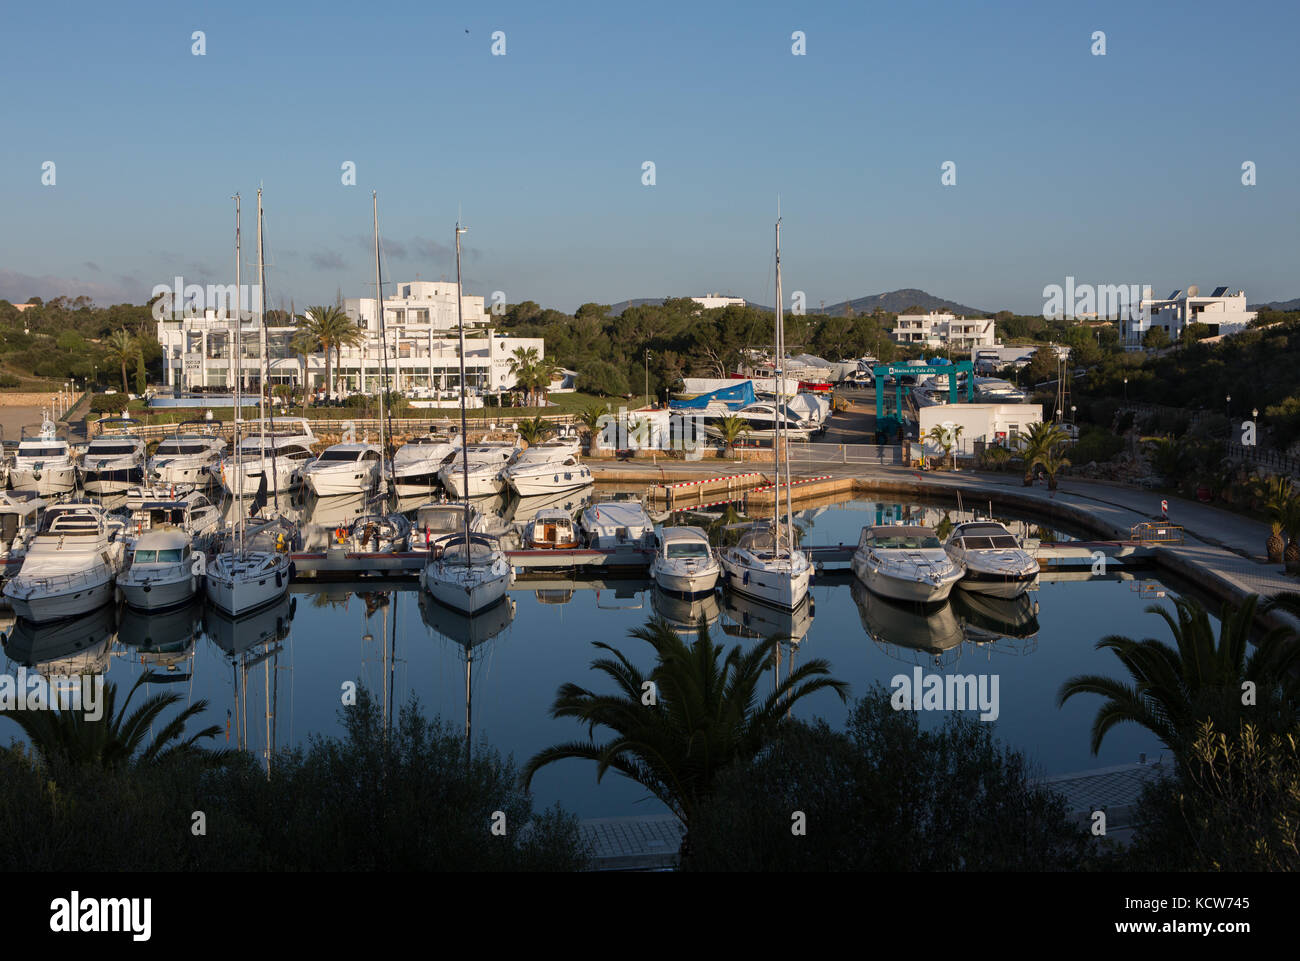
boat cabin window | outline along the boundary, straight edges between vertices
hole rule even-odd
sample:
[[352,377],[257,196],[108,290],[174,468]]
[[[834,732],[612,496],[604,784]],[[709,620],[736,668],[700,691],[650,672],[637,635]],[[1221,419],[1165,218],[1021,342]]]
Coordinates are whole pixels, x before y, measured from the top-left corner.
[[19,525],[19,518],[17,514],[13,513],[6,513],[0,516],[0,540],[6,545],[12,543],[17,533]]
[[137,449],[134,444],[126,443],[113,443],[101,444],[97,442],[92,444],[88,454],[93,455],[126,455],[135,453]]
[[379,454],[377,451],[369,450],[364,452],[360,459],[365,462],[371,462],[379,460]]
[[142,549],[136,549],[134,556],[135,563],[180,563],[183,559],[183,550],[179,548],[158,550]]
[[19,451],[20,456],[27,457],[59,457],[66,456],[67,452],[66,446],[51,446],[49,447],[25,447]]
[[868,538],[866,546],[878,549],[930,549],[942,547],[938,537],[933,534],[923,535],[908,534],[887,536],[879,535]]
[[156,456],[167,455],[196,455],[205,453],[209,449],[202,443],[182,443],[174,442],[162,442],[156,450]]
[[352,462],[358,460],[358,451],[354,450],[339,450],[327,449],[318,457],[322,461],[333,461]]
[[698,542],[691,543],[669,543],[666,547],[666,558],[671,559],[707,558],[709,554],[708,545]]

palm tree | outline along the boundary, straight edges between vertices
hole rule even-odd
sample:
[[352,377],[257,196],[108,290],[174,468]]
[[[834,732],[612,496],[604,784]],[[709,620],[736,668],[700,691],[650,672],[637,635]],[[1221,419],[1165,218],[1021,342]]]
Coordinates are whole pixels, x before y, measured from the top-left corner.
[[718,427],[724,446],[730,452],[734,454],[737,441],[744,435],[750,432],[750,427],[746,419],[733,415],[729,415],[720,419]]
[[1282,557],[1287,571],[1295,571],[1300,565],[1300,496],[1292,496],[1287,503],[1284,518],[1283,527],[1286,533],[1288,541]]
[[1064,468],[1070,466],[1071,462],[1065,455],[1064,449],[1060,447],[1054,447],[1043,453],[1038,454],[1033,458],[1032,466],[1042,466],[1048,478],[1048,490],[1057,490],[1057,474]]
[[943,459],[947,459],[954,446],[954,440],[949,431],[941,426],[936,426],[931,429],[927,435],[927,439],[936,446],[941,448],[943,452]]
[[554,376],[560,372],[561,368],[550,360],[540,359],[533,366],[533,383],[540,402],[539,406],[544,406],[547,402],[547,398]]
[[531,447],[545,439],[554,429],[552,425],[541,417],[537,416],[520,422],[517,428],[518,435]]
[[607,416],[608,411],[604,405],[597,403],[592,403],[576,415],[580,425],[588,432],[589,440],[589,452],[594,454],[599,448],[599,438],[601,431],[602,419]]
[[127,378],[127,364],[135,359],[140,354],[140,348],[135,338],[123,328],[109,335],[105,343],[107,350],[107,360],[112,363],[120,364],[123,389],[124,394],[129,393]]
[[20,725],[35,750],[47,765],[61,761],[109,768],[158,761],[182,754],[199,755],[219,763],[229,755],[224,751],[209,751],[196,744],[201,739],[215,737],[222,729],[212,725],[181,741],[186,722],[205,711],[209,702],[202,698],[184,709],[158,731],[150,744],[137,754],[151,728],[167,708],[181,701],[181,695],[174,692],[152,696],[128,716],[126,712],[137,689],[155,676],[147,672],[137,679],[118,712],[114,714],[118,686],[111,682],[104,685],[100,717],[96,720],[86,720],[84,706],[77,709],[7,712],[3,715]]
[[1033,482],[1033,474],[1041,456],[1066,443],[1068,439],[1066,432],[1059,425],[1049,422],[1039,422],[1031,426],[1021,439],[1021,454],[1024,461],[1024,486],[1031,486]]
[[[613,655],[593,660],[591,667],[611,678],[619,691],[614,694],[599,694],[572,683],[562,684],[550,712],[553,718],[573,717],[588,727],[589,740],[565,742],[543,750],[528,761],[521,776],[526,790],[539,769],[564,759],[579,758],[596,762],[599,781],[610,768],[645,787],[688,827],[699,805],[709,796],[716,775],[731,763],[752,759],[771,739],[791,705],[827,687],[845,701],[849,685],[830,677],[828,662],[812,658],[781,680],[765,698],[758,691],[783,639],[774,636],[744,652],[739,644],[727,651],[712,642],[706,621],[701,620],[696,640],[687,645],[665,620],[656,618],[629,634],[653,645],[658,663],[647,676],[612,646],[594,641],[594,646]],[[609,728],[616,736],[602,745],[592,739],[597,726]]]
[[[337,306],[315,306],[307,308],[305,328],[320,346],[325,355],[326,361],[325,379],[327,388],[332,394],[336,392],[337,367],[341,367],[341,352],[343,348],[356,345],[362,338],[361,329],[350,319],[342,308]],[[336,354],[338,361],[335,371],[335,379],[331,381],[330,351]]]
[[514,350],[507,362],[508,369],[515,376],[517,384],[526,391],[530,406],[534,406],[537,366],[540,360],[538,350],[532,347],[526,348],[521,347]]
[[[1246,654],[1259,596],[1251,595],[1238,607],[1223,605],[1217,642],[1204,607],[1192,598],[1175,599],[1176,617],[1159,604],[1146,607],[1147,612],[1160,615],[1167,622],[1177,647],[1149,637],[1139,641],[1119,635],[1109,635],[1097,643],[1097,649],[1111,649],[1132,677],[1131,684],[1100,675],[1079,675],[1065,681],[1058,694],[1058,707],[1077,694],[1097,694],[1106,698],[1092,725],[1091,750],[1096,755],[1107,732],[1122,722],[1136,723],[1153,733],[1180,758],[1194,738],[1197,724],[1210,715],[1221,729],[1237,730],[1237,716],[1265,716],[1267,707],[1282,707],[1282,715],[1294,718],[1300,686],[1294,669],[1300,666],[1300,638],[1285,628],[1276,628],[1262,637],[1248,658]],[[1243,708],[1243,685],[1247,680],[1254,683],[1259,704]]]
[[302,326],[294,334],[290,342],[290,348],[296,352],[302,359],[303,367],[303,417],[306,417],[307,405],[310,394],[309,373],[309,356],[321,348],[319,340],[308,326]]
[[1264,490],[1266,510],[1270,516],[1272,532],[1266,544],[1266,552],[1270,562],[1282,562],[1286,545],[1282,535],[1286,525],[1289,505],[1296,496],[1291,478],[1280,475],[1274,475],[1266,482]]

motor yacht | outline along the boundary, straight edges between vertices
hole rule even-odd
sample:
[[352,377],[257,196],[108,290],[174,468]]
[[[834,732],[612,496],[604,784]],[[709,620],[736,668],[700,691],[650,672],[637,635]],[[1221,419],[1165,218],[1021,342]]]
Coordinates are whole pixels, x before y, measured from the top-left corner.
[[737,417],[746,427],[745,438],[773,438],[779,428],[781,436],[795,440],[808,440],[818,429],[812,420],[786,404],[778,405],[770,401],[759,402],[724,414],[705,414],[704,427],[706,435],[715,438],[722,437],[720,422],[725,417]]
[[594,484],[594,479],[590,470],[580,462],[575,454],[568,454],[556,460],[520,460],[504,469],[503,476],[506,483],[522,497],[552,494],[581,488]]
[[431,435],[412,439],[397,450],[393,458],[392,469],[397,495],[401,497],[427,494],[440,483],[438,473],[460,448],[461,438],[459,434],[447,436]]
[[191,536],[181,528],[173,526],[160,526],[141,534],[136,540],[125,570],[117,575],[117,584],[127,604],[138,609],[150,611],[167,609],[191,602],[198,592],[198,572],[203,566],[202,556],[195,553]]
[[241,466],[243,497],[252,496],[259,488],[261,478],[265,476],[267,493],[292,491],[298,485],[302,468],[315,459],[311,448],[316,439],[305,418],[287,418],[268,422],[264,428],[255,423],[250,426],[250,434],[240,442],[237,454],[227,454],[220,463],[218,473],[222,486],[233,495],[241,489],[241,478],[236,476],[236,462]]
[[640,548],[647,547],[654,530],[653,522],[639,501],[605,501],[596,503],[584,510],[580,516],[579,525],[586,539],[587,546],[596,549],[607,550],[625,546]]
[[227,443],[214,432],[222,426],[218,421],[187,421],[178,426],[175,434],[161,442],[147,463],[147,474],[151,483],[164,486],[187,485],[203,488],[216,482],[220,463]]
[[534,445],[529,446],[521,451],[515,459],[515,463],[560,461],[570,455],[578,456],[581,452],[581,440],[575,436],[555,436]]
[[524,524],[522,537],[525,547],[529,549],[575,549],[581,546],[579,533],[569,512],[560,508],[546,508],[538,512],[531,520]]
[[652,578],[660,589],[689,599],[713,593],[720,575],[721,567],[704,531],[697,527],[664,527],[656,533],[653,541],[655,552],[650,571]]
[[58,429],[53,420],[46,415],[36,436],[27,436],[24,430],[9,471],[9,482],[14,490],[31,491],[42,497],[46,497],[69,493],[76,489],[77,467],[66,438],[58,436]]
[[506,482],[502,475],[503,467],[493,462],[471,462],[467,468],[462,464],[459,457],[454,457],[440,473],[440,477],[449,495],[457,499],[493,496],[502,493],[506,488]]
[[99,422],[102,430],[115,430],[110,434],[102,433],[90,442],[82,459],[81,470],[82,487],[87,494],[98,496],[122,493],[144,482],[146,451],[143,440],[125,431],[138,423],[130,418]]
[[126,517],[126,530],[124,536],[128,544],[150,530],[170,526],[178,527],[191,536],[199,547],[203,548],[211,537],[218,532],[222,524],[222,510],[210,501],[207,495],[188,485],[179,486],[135,488],[128,491],[123,509]]
[[376,489],[380,483],[381,457],[379,448],[371,444],[359,443],[342,443],[329,446],[315,459],[301,468],[300,480],[318,497],[364,493]]
[[48,505],[46,500],[29,491],[19,492],[0,491],[0,562],[10,563],[21,560],[25,555],[28,547],[37,532],[41,515]]
[[425,504],[415,509],[413,521],[408,536],[407,551],[436,553],[446,537],[466,529],[465,513],[469,512],[468,526],[471,532],[481,532],[481,519],[477,510],[462,503],[446,503],[439,502]]
[[987,520],[962,523],[955,526],[945,546],[946,553],[963,574],[957,585],[963,590],[1006,599],[1014,598],[1025,592],[1037,579],[1040,567],[1037,561],[1000,522]]
[[20,572],[5,584],[3,591],[18,615],[32,621],[43,622],[83,614],[113,600],[113,580],[123,563],[123,544],[117,539],[122,525],[113,522],[100,505],[87,502],[76,502],[48,508],[42,517],[40,527],[27,550]]
[[952,588],[962,576],[962,572],[951,560],[933,529],[910,524],[863,527],[852,562],[852,568],[857,578],[875,593],[897,600],[927,604],[939,603],[947,599]]

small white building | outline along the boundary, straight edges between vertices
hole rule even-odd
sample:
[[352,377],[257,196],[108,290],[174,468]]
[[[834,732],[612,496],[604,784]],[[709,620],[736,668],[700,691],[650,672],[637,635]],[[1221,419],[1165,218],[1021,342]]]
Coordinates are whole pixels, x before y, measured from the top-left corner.
[[1231,295],[1226,286],[1216,287],[1210,296],[1200,296],[1198,286],[1192,285],[1187,288],[1174,291],[1167,299],[1157,299],[1147,296],[1142,299],[1138,317],[1121,318],[1121,341],[1129,348],[1140,347],[1145,334],[1154,327],[1163,327],[1171,342],[1180,340],[1186,328],[1192,324],[1203,324],[1207,326],[1206,336],[1232,335],[1244,331],[1258,314],[1247,310],[1246,294],[1242,289]]
[[715,293],[697,296],[689,298],[706,309],[715,309],[730,306],[744,307],[747,303],[743,298]]
[[965,350],[980,347],[990,347],[997,344],[994,318],[972,318],[960,317],[947,312],[931,311],[925,314],[901,314],[897,317],[892,337],[898,344],[928,347],[951,347]]
[[956,439],[954,450],[958,455],[969,454],[973,449],[974,442],[981,441],[988,445],[1010,446],[1014,450],[1018,445],[1018,438],[1033,425],[1042,421],[1042,407],[1037,404],[995,404],[959,403],[918,408],[919,435],[928,454],[937,456],[943,451],[926,438],[934,427],[961,426],[962,432]]
[[[441,331],[455,330],[457,325],[457,285],[453,282],[415,281],[396,283],[396,296],[384,298],[384,323],[389,332],[417,328]],[[344,300],[344,311],[359,325],[378,334],[378,327],[375,298],[352,298]],[[462,299],[462,312],[467,326],[485,326],[490,320],[482,296],[464,295]]]

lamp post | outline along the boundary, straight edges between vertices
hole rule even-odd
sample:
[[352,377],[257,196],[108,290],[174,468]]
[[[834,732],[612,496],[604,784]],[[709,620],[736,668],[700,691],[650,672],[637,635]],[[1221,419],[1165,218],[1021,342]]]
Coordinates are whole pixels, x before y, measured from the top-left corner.
[[648,386],[648,361],[651,353],[649,349],[645,349],[645,385],[646,403],[648,407],[650,404],[650,400]]
[[1230,406],[1231,398],[1230,394],[1225,396],[1226,412],[1230,422]]
[[1073,404],[1070,409],[1071,411],[1071,425],[1074,426],[1076,421],[1076,416],[1077,406]]
[[1124,391],[1124,397],[1126,406],[1128,402],[1127,391],[1128,377],[1123,377]]

